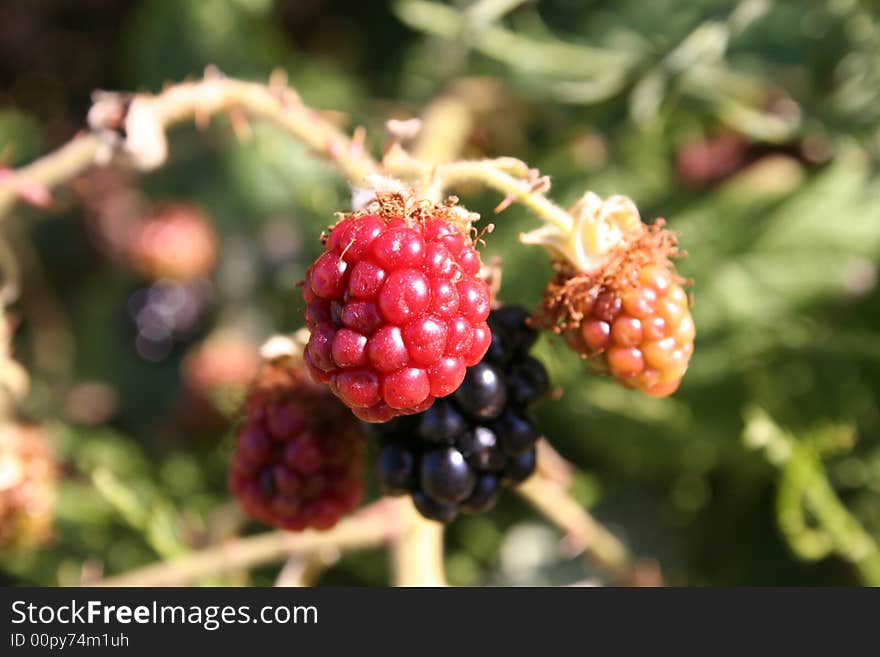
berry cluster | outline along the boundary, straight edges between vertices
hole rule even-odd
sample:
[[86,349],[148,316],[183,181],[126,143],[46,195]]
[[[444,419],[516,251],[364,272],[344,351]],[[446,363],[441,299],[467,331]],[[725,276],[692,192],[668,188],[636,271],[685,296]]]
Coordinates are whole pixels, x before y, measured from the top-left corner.
[[304,357],[314,379],[327,385],[360,418],[369,422],[385,422],[397,416],[425,411],[435,400],[453,393],[464,380],[466,368],[479,362],[492,339],[486,321],[489,311],[490,291],[478,275],[482,262],[468,235],[469,226],[452,207],[419,205],[414,208],[398,198],[399,203],[380,202],[377,213],[351,215],[337,223],[324,244],[326,250],[308,270],[304,286],[307,325],[312,333]]
[[129,237],[128,250],[130,261],[135,270],[146,278],[154,280],[165,278],[180,280],[189,280],[210,276],[217,259],[218,239],[209,219],[197,207],[182,203],[173,203],[160,207],[157,211],[134,226]]
[[443,522],[450,522],[459,511],[474,513],[487,510],[495,504],[502,484],[516,485],[533,473],[536,462],[535,444],[539,434],[527,409],[549,390],[549,382],[546,371],[539,361],[527,354],[538,334],[526,324],[527,313],[520,308],[509,306],[494,310],[489,318],[492,335],[491,344],[484,359],[468,369],[462,384],[450,398],[436,401],[427,411],[417,415],[397,418],[385,424],[368,426],[368,431],[376,437],[381,447],[377,462],[377,482],[383,493],[394,495],[411,494],[417,509],[426,517]]
[[238,431],[229,483],[246,513],[267,523],[292,531],[300,531],[306,528],[328,529],[359,504],[362,498],[363,441],[356,421],[342,404],[324,386],[311,383],[302,369],[289,360],[265,364],[245,403],[245,417]]

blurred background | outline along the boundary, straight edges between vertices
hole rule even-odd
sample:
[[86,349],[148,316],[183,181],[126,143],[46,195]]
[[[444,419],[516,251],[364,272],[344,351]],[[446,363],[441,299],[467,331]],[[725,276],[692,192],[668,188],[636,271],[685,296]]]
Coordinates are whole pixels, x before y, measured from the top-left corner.
[[[370,150],[379,153],[386,118],[431,117],[448,149],[469,157],[512,155],[552,176],[552,197],[568,206],[586,190],[634,197],[645,218],[665,216],[690,255],[678,268],[694,281],[697,346],[681,390],[669,399],[650,399],[590,375],[560,341],[543,337],[537,348],[561,393],[538,409],[541,424],[556,449],[582,469],[572,492],[642,557],[658,560],[668,583],[686,585],[880,585],[880,292],[876,286],[880,244],[880,5],[870,0],[540,0],[346,2],[327,0],[0,1],[0,167],[19,167],[81,131],[94,88],[159,91],[164,83],[198,75],[211,63],[229,75],[264,81],[279,66],[304,98],[346,129],[366,125]],[[266,336],[301,326],[302,301],[296,285],[318,250],[321,229],[350,204],[350,191],[332,167],[271,126],[254,124],[252,139],[241,144],[225,119],[205,130],[176,129],[168,165],[144,176],[117,166],[92,171],[58,192],[48,210],[21,205],[0,225],[0,237],[18,265],[21,295],[7,313],[14,323],[13,354],[30,372],[30,390],[18,413],[51,449],[59,496],[44,512],[55,518],[0,554],[0,584],[76,584],[264,528],[242,519],[225,485],[234,410]],[[587,563],[564,554],[556,531],[509,493],[491,514],[457,519],[448,532],[447,572],[452,584],[559,584],[595,576]],[[517,246],[517,234],[537,224],[516,205],[497,218],[483,257],[504,254],[503,301],[535,307],[550,264],[543,251]],[[345,555],[318,583],[370,585],[387,582],[387,557],[379,551]],[[279,569],[274,566],[206,583],[271,584]],[[499,197],[463,189],[464,203],[488,218]]]

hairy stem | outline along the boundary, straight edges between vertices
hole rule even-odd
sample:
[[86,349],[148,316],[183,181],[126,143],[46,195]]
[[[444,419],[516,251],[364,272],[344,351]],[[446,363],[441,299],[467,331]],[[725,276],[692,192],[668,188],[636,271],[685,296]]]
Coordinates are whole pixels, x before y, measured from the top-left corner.
[[142,168],[153,168],[164,163],[167,147],[164,131],[169,126],[194,119],[202,124],[214,114],[241,110],[251,117],[269,120],[292,134],[309,146],[317,153],[332,160],[352,182],[359,183],[377,167],[359,140],[354,140],[334,126],[317,111],[304,104],[297,93],[286,85],[279,75],[267,85],[225,78],[209,71],[203,80],[176,84],[157,95],[136,95],[129,105],[125,120],[126,133],[125,146]]
[[106,92],[98,95],[88,117],[93,133],[79,136],[53,152],[20,169],[14,171],[0,179],[0,218],[22,197],[29,184],[50,189],[73,178],[107,156],[107,148],[120,147],[141,169],[153,169],[164,163],[168,150],[166,130],[175,124],[192,120],[203,126],[214,114],[243,112],[248,116],[270,121],[297,137],[318,153],[332,160],[353,183],[358,184],[377,169],[376,163],[365,149],[361,140],[349,137],[316,111],[304,104],[296,93],[278,75],[267,85],[226,78],[210,70],[202,80],[171,85],[159,94],[136,94],[132,96]]
[[517,178],[500,165],[504,160],[493,160],[457,161],[437,168],[436,177],[447,187],[465,183],[476,182],[501,192],[511,201],[515,201],[526,207],[539,218],[556,226],[564,232],[570,231],[573,223],[569,213],[541,193],[550,185],[545,179],[536,177],[529,179]]
[[390,174],[410,180],[415,179],[428,197],[439,199],[445,191],[458,185],[476,183],[496,190],[504,194],[505,198],[495,211],[500,211],[512,203],[517,202],[529,209],[537,218],[556,227],[563,232],[570,232],[574,221],[567,211],[546,197],[545,193],[549,187],[549,179],[541,176],[522,161],[511,157],[477,160],[462,160],[436,165],[416,159],[401,147],[390,149],[383,160],[383,165]]
[[68,181],[92,165],[102,143],[96,134],[81,134],[56,150],[17,170],[11,175],[0,179],[0,219],[4,216],[21,197],[21,190],[30,185],[35,185],[49,189]]

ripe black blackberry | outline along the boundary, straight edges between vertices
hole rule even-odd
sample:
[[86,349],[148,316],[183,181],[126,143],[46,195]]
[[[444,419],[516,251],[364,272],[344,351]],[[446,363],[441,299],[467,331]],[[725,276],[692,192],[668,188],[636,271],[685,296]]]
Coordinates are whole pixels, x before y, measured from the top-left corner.
[[377,484],[382,492],[389,495],[411,494],[416,507],[425,517],[442,522],[450,522],[459,512],[476,513],[490,509],[496,502],[502,485],[516,485],[532,474],[535,468],[535,443],[540,436],[528,408],[549,391],[548,375],[540,362],[527,354],[537,337],[537,332],[526,323],[528,313],[520,307],[506,306],[493,311],[488,320],[493,340],[482,361],[468,369],[463,383],[451,396],[437,400],[429,409],[419,414],[398,417],[384,424],[364,424],[365,431],[379,442],[380,449],[377,461]]

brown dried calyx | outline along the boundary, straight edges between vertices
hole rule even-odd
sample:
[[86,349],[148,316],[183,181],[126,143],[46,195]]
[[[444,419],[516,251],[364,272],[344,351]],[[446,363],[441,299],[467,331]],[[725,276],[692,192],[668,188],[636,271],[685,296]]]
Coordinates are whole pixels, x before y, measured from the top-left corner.
[[480,219],[480,215],[470,211],[460,205],[458,197],[454,196],[447,197],[441,204],[422,196],[415,190],[393,179],[373,177],[370,181],[374,186],[369,188],[357,189],[354,193],[354,201],[355,211],[350,213],[337,213],[340,221],[347,218],[371,215],[380,217],[386,220],[402,219],[409,224],[422,223],[431,218],[439,218],[447,221],[461,231],[464,235],[473,237],[475,231],[473,224]]
[[559,333],[571,328],[579,327],[585,316],[585,311],[600,294],[606,291],[617,291],[621,293],[638,285],[640,272],[646,266],[660,267],[670,272],[672,279],[676,284],[683,285],[687,281],[676,273],[672,259],[681,256],[677,246],[677,235],[665,228],[665,219],[659,218],[651,225],[642,224],[642,229],[627,240],[622,241],[618,249],[609,253],[602,261],[602,267],[591,273],[578,270],[568,260],[554,260],[555,275],[545,288],[541,315],[547,328]]

